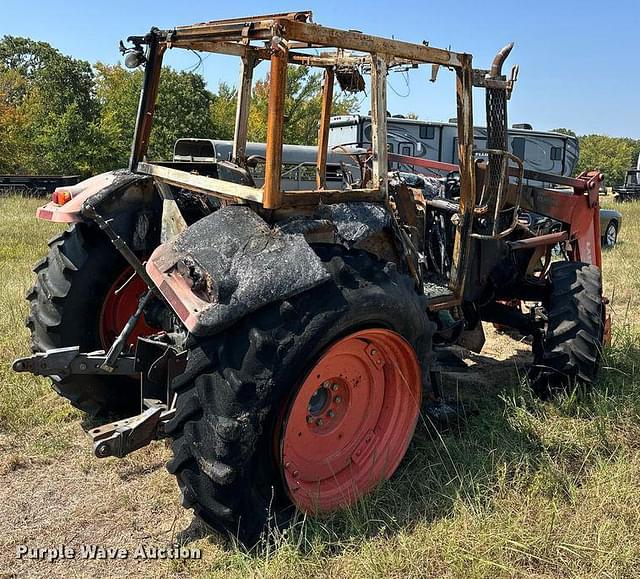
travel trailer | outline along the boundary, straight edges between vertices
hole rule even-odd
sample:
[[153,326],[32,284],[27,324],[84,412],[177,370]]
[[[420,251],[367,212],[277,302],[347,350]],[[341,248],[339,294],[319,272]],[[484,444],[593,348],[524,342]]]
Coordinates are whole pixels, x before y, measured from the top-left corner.
[[[435,122],[394,116],[387,119],[387,140],[389,152],[400,155],[416,157],[458,165],[458,129],[456,123]],[[579,147],[577,138],[560,133],[535,131],[528,125],[515,125],[508,133],[508,143],[510,152],[524,161],[524,169],[531,171],[549,173],[567,177],[572,175],[578,161]],[[371,118],[367,116],[349,115],[331,117],[329,134],[329,147],[348,144],[364,147],[371,143]],[[487,129],[483,127],[474,127],[475,147],[480,150],[487,147]]]

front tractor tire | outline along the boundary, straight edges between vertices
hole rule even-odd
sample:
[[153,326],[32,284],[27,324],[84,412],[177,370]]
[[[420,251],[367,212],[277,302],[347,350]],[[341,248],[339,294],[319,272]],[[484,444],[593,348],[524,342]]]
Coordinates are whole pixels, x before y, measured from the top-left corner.
[[[146,286],[138,276],[126,283],[133,271],[103,232],[92,224],[76,223],[50,241],[48,255],[35,265],[36,282],[26,295],[29,305],[29,313],[26,323],[31,335],[31,346],[34,353],[60,347],[79,346],[82,353],[108,348],[136,308],[139,296],[146,291]],[[140,409],[139,389],[137,379],[120,376],[74,375],[64,378],[52,377],[53,388],[81,410],[91,415],[115,414],[124,416],[138,413]],[[139,213],[133,210],[113,216],[113,225],[125,240],[131,243]],[[143,317],[135,328],[130,339],[157,331],[148,326]],[[147,233],[149,237],[156,235],[152,224]]]
[[542,337],[534,348],[534,362],[531,375],[533,390],[544,399],[559,392],[567,392],[579,385],[590,388],[594,385],[600,366],[604,338],[605,316],[603,297],[601,270],[596,266],[580,262],[553,262],[549,274],[550,278],[549,293],[546,306],[547,319]]
[[263,307],[219,335],[201,341],[192,349],[186,372],[175,380],[172,388],[178,394],[176,416],[165,426],[175,454],[167,469],[177,477],[185,506],[212,528],[235,537],[246,546],[254,546],[269,525],[286,526],[296,509],[319,514],[349,505],[394,473],[406,451],[418,420],[422,387],[421,368],[431,350],[432,324],[427,318],[425,298],[416,293],[412,280],[364,252],[348,253],[334,246],[315,247],[333,279],[301,295]]

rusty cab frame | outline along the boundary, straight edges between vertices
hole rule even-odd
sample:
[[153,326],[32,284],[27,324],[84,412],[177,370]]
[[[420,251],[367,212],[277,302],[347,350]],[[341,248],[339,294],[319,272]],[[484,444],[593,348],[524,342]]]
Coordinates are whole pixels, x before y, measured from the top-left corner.
[[[458,171],[460,176],[459,202],[450,220],[455,227],[450,271],[440,291],[426,292],[430,310],[452,309],[466,300],[473,301],[481,284],[466,283],[470,270],[476,279],[485,279],[500,258],[495,250],[475,252],[481,243],[503,240],[511,251],[533,250],[529,270],[533,271],[540,258],[546,257],[542,275],[528,277],[542,289],[554,245],[564,243],[568,259],[589,262],[601,268],[598,191],[603,175],[597,171],[570,178],[523,169],[523,161],[508,151],[507,103],[517,79],[518,67],[513,68],[509,79],[501,70],[514,44],[509,44],[497,53],[489,69],[473,69],[471,54],[321,26],[312,22],[311,12],[305,11],[207,22],[165,30],[153,29],[146,36],[128,38],[136,46],[147,45],[145,73],[130,160],[130,171],[154,178],[160,189],[170,185],[214,196],[227,202],[249,204],[263,219],[272,223],[286,217],[313,213],[321,203],[370,202],[384,205],[394,220],[396,212],[389,198],[389,162],[439,171]],[[264,186],[260,188],[192,172],[181,170],[178,163],[146,161],[146,157],[164,52],[171,47],[239,56],[241,63],[232,159],[236,167],[247,169],[246,145],[253,70],[260,61],[270,62],[270,80]],[[458,165],[389,153],[387,147],[387,74],[397,67],[417,67],[431,64],[431,80],[435,82],[439,68],[447,68],[456,74]],[[363,173],[360,186],[342,190],[326,189],[329,124],[336,69],[363,68],[371,74],[371,120],[370,173]],[[288,64],[322,68],[324,72],[318,139],[316,189],[305,191],[282,191],[281,184],[283,136]],[[563,224],[561,232],[524,238],[517,225],[520,208],[549,216]],[[472,87],[484,88],[487,123],[487,150],[476,149],[474,139]],[[418,284],[423,283],[415,247],[397,222],[396,235]],[[553,188],[525,185],[525,179],[552,184]]]
[[[159,182],[215,196],[224,200],[250,204],[269,222],[289,212],[303,213],[323,204],[363,201],[386,204],[388,197],[387,104],[387,73],[396,66],[432,65],[434,80],[439,66],[455,71],[458,126],[459,168],[461,185],[459,218],[455,239],[448,293],[432,298],[431,306],[438,309],[451,307],[461,303],[476,200],[476,170],[474,160],[472,89],[475,80],[488,71],[473,71],[471,55],[437,48],[321,26],[311,22],[311,12],[295,12],[207,22],[168,30],[153,29],[145,37],[132,37],[128,40],[138,45],[147,44],[146,66],[130,160],[130,171],[151,176]],[[241,63],[232,157],[237,166],[246,167],[246,145],[253,70],[260,61],[270,61],[270,80],[264,186],[260,189],[178,169],[170,163],[150,163],[146,159],[164,52],[173,47],[239,56]],[[326,166],[330,117],[336,66],[363,66],[371,71],[371,96],[372,140],[370,155],[372,163],[371,179],[363,187],[344,190],[326,189]],[[316,188],[308,191],[282,191],[281,183],[284,112],[288,64],[324,68],[324,77],[318,143]],[[435,169],[442,169],[437,162],[420,160]]]

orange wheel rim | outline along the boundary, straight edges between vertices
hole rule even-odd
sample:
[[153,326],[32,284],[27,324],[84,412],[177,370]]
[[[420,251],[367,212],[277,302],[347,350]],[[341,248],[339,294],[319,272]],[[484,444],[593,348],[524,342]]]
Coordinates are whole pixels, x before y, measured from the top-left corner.
[[[99,333],[103,348],[108,349],[115,340],[137,308],[140,297],[148,290],[146,283],[138,276],[132,277],[135,271],[129,265],[117,278],[108,291],[105,297],[100,314],[99,323]],[[159,331],[147,324],[143,314],[136,324],[128,339],[128,346],[134,347],[138,337],[150,335]]]
[[369,329],[352,334],[334,343],[320,358],[305,379],[286,412],[280,428],[280,464],[286,489],[293,503],[301,510],[307,512],[328,512],[351,504],[393,474],[403,457],[413,435],[419,412],[421,396],[421,371],[414,351],[409,343],[396,333],[385,329]]

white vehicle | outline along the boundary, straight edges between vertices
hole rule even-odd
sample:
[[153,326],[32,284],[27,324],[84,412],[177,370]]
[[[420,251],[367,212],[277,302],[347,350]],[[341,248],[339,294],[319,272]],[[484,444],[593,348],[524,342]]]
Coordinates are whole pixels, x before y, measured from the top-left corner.
[[[389,152],[401,155],[423,158],[458,165],[457,125],[453,123],[435,122],[394,116],[387,119],[387,137]],[[549,173],[564,176],[572,176],[578,160],[579,148],[577,138],[559,133],[535,131],[528,125],[515,125],[509,132],[509,146],[512,153],[522,159],[526,170]],[[369,116],[349,115],[332,117],[330,125],[329,142],[331,147],[348,144],[365,148],[371,141],[371,120]],[[478,150],[486,148],[487,130],[483,127],[475,127],[475,144]]]
[[[307,190],[314,189],[316,180],[316,169],[317,147],[300,145],[284,145],[282,150],[283,162],[281,183],[284,190]],[[230,160],[232,155],[233,142],[223,140],[186,138],[182,138],[177,140],[174,146],[173,162],[214,162]],[[257,186],[262,186],[264,179],[264,175],[266,147],[265,143],[248,142],[246,146],[246,153],[249,172]],[[345,163],[348,159],[343,155],[329,152],[326,171],[327,188],[342,189],[344,182],[343,176]]]

